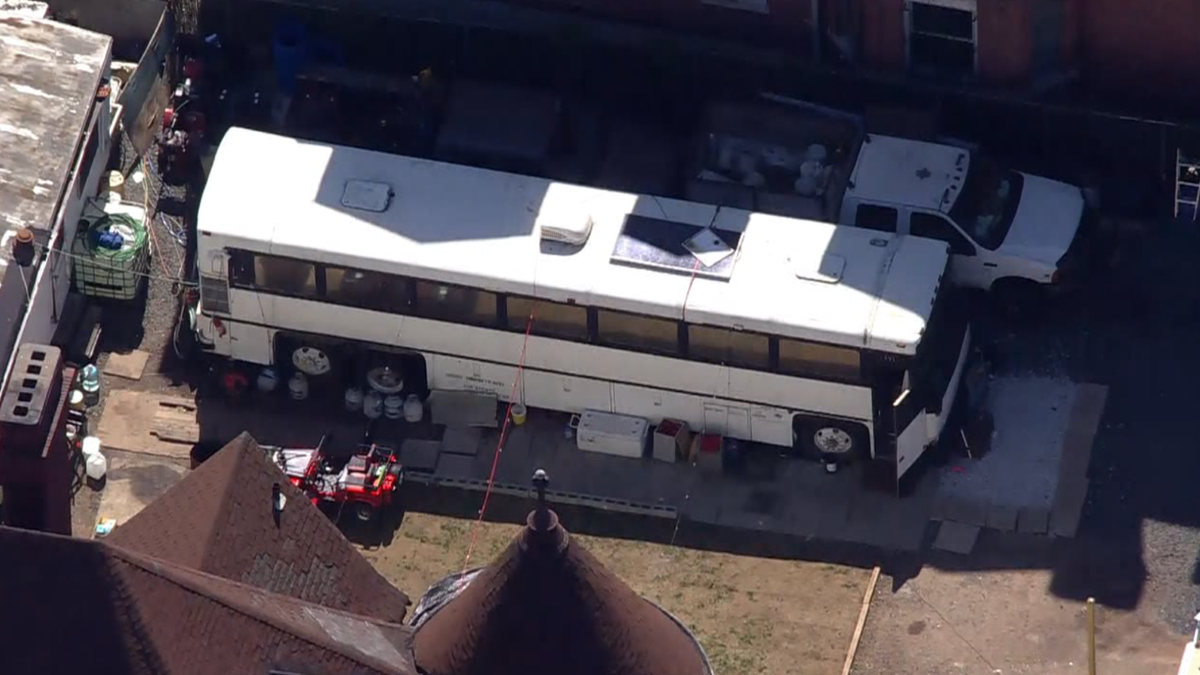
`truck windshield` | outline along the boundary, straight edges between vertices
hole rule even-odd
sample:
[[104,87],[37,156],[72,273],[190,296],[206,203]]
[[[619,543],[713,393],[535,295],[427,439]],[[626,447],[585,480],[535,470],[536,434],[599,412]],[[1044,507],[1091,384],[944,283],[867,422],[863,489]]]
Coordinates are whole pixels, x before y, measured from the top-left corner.
[[973,154],[962,192],[949,212],[950,217],[978,244],[990,250],[996,250],[1004,240],[1013,221],[1023,186],[1023,179],[1019,173],[1004,169],[985,157]]

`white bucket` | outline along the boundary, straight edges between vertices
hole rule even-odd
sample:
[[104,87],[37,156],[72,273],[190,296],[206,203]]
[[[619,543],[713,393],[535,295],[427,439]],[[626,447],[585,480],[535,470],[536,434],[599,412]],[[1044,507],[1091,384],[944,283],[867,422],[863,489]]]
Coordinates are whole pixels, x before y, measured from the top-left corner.
[[91,479],[95,481],[99,481],[103,479],[107,470],[107,461],[104,455],[98,450],[90,454],[85,453],[86,475]]
[[110,171],[107,176],[108,192],[123,196],[124,192],[125,179],[121,172],[117,171]]
[[98,437],[92,436],[87,436],[82,440],[81,447],[82,454],[86,457],[91,455],[100,453],[101,449],[101,441]]
[[378,419],[382,414],[382,398],[377,392],[371,391],[366,394],[363,399],[363,413],[369,419]]
[[383,403],[384,414],[387,419],[399,419],[403,416],[404,400],[400,396],[392,394],[384,398]]

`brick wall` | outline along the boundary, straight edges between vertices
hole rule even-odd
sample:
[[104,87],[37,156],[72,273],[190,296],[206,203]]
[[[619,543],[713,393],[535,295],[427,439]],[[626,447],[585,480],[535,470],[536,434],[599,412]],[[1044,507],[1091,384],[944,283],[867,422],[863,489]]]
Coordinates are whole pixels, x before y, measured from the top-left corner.
[[1082,55],[1081,70],[1087,83],[1100,87],[1163,93],[1164,97],[1200,98],[1196,85],[1200,80],[1200,2],[1192,0],[1088,0],[1081,6],[1080,37]]
[[515,0],[519,3],[553,9],[575,10],[592,16],[653,26],[686,32],[692,32],[759,43],[768,42],[789,51],[807,54],[811,53],[811,0],[757,0],[758,4],[766,4],[767,13],[736,8],[739,3],[754,4],[751,0],[714,0],[710,4],[697,0]]
[[905,0],[862,0],[862,58],[867,67],[880,70],[903,71],[906,64],[906,40],[904,22]]
[[1011,86],[1025,83],[1030,76],[1033,50],[1031,27],[1031,7],[1033,0],[977,0],[977,41],[979,77],[982,82],[991,85]]

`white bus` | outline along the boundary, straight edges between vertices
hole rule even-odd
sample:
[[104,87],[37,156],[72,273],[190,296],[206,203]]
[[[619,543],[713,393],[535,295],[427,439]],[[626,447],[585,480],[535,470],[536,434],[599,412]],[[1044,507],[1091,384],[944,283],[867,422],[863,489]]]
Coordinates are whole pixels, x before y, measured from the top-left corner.
[[423,395],[432,389],[486,391],[508,401],[512,390],[525,405],[575,413],[596,410],[643,417],[656,424],[666,417],[687,422],[693,429],[830,457],[873,459],[899,478],[938,437],[953,405],[969,349],[970,329],[942,287],[949,257],[943,242],[642,195],[614,192],[470,167],[298,140],[244,129],[231,129],[218,150],[199,210],[197,264],[201,290],[194,328],[203,349],[248,363],[291,369],[296,349],[319,350],[331,366],[330,381],[349,386],[369,365],[390,360],[403,374],[406,391]]

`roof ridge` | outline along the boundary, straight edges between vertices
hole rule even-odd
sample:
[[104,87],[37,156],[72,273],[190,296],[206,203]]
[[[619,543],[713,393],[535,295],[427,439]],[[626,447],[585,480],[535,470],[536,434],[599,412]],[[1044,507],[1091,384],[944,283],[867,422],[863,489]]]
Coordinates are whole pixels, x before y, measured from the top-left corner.
[[[209,563],[209,559],[213,552],[213,545],[222,526],[226,521],[227,510],[232,507],[229,497],[233,492],[234,478],[242,465],[243,457],[249,449],[247,443],[252,443],[255,450],[259,447],[256,440],[246,432],[242,432],[239,436],[221,448],[212,459],[216,459],[225,450],[234,443],[242,441],[234,454],[234,459],[226,463],[230,466],[219,464],[213,468],[215,474],[218,468],[229,475],[224,477],[219,481],[222,488],[218,505],[213,516],[207,524],[206,530],[203,535],[203,545],[198,570],[203,568]],[[249,438],[242,439],[242,435]]]
[[[207,592],[187,575],[198,575],[242,588],[250,592],[278,598],[287,603],[293,603],[377,625],[408,630],[403,624],[389,622],[358,614],[354,614],[267,590],[191,568],[184,567],[168,561],[103,542],[95,542],[101,547],[108,550],[113,556],[149,574],[185,589],[189,592],[219,604],[236,613],[291,635],[316,647],[333,652],[354,662],[382,673],[390,673],[396,670],[392,665],[359,651],[347,649],[335,640],[323,640],[305,626],[302,631],[296,631],[297,626],[281,621],[252,605],[233,602],[218,593]],[[403,650],[397,646],[397,652],[404,652],[414,664],[411,647]]]

